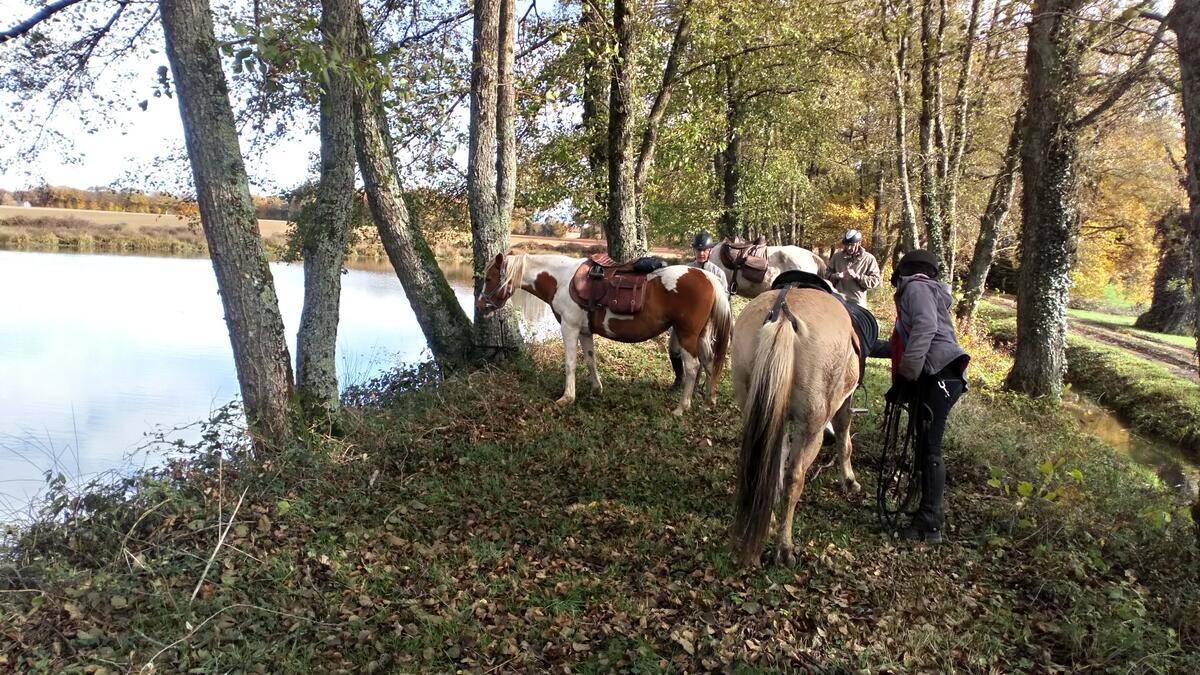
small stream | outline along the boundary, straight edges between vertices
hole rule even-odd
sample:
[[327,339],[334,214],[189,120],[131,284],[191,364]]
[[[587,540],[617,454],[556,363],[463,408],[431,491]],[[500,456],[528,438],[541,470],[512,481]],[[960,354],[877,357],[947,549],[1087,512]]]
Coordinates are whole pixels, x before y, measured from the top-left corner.
[[1110,445],[1139,464],[1154,470],[1161,481],[1184,500],[1194,501],[1200,491],[1200,465],[1173,446],[1136,435],[1109,411],[1074,390],[1063,393],[1063,408],[1078,420],[1083,431]]

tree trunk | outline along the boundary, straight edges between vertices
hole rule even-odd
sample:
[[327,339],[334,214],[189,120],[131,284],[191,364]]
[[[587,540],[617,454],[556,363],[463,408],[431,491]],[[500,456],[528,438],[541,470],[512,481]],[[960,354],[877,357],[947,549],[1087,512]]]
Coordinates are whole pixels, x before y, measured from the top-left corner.
[[1136,319],[1135,327],[1151,331],[1184,335],[1193,335],[1195,308],[1189,291],[1193,266],[1187,231],[1188,223],[1186,216],[1178,212],[1172,212],[1162,217],[1157,224],[1157,235],[1160,253],[1158,266],[1155,272],[1153,298],[1150,308]]
[[721,186],[722,212],[719,219],[721,235],[727,238],[733,238],[741,235],[742,225],[737,202],[740,179],[742,154],[742,126],[744,119],[743,103],[737,98],[738,76],[735,65],[727,58],[722,64],[725,75],[726,121],[726,142],[719,165],[720,171],[719,178]]
[[595,223],[604,223],[607,209],[607,130],[609,87],[611,68],[609,60],[604,57],[609,45],[607,23],[601,11],[601,5],[586,0],[582,4],[579,23],[585,54],[583,63],[584,73],[582,104],[582,123],[588,142],[588,161],[592,181],[596,212],[593,219]]
[[[910,186],[907,147],[907,59],[909,44],[908,20],[911,15],[911,3],[909,3],[899,33],[896,52],[890,54],[892,63],[893,79],[893,96],[896,106],[896,119],[895,130],[897,175],[901,215],[901,229],[900,246],[905,252],[919,247],[919,237]],[[884,36],[887,41],[886,17],[884,17]]]
[[1021,266],[1018,285],[1017,346],[1013,368],[1006,381],[1009,387],[1034,396],[1060,396],[1066,364],[1066,313],[1070,283],[1069,270],[1077,242],[1077,215],[1074,209],[1077,139],[1071,125],[1076,109],[1076,92],[1080,63],[1076,11],[1081,0],[1037,0],[1034,4],[1026,62],[1027,114],[1021,155],[1023,187],[1022,211]]
[[938,153],[935,146],[937,94],[936,89],[936,74],[938,55],[938,47],[933,29],[934,11],[932,5],[933,0],[923,0],[921,22],[922,57],[921,72],[921,104],[919,138],[921,150],[921,163],[920,170],[921,182],[919,198],[922,218],[926,236],[926,249],[944,265],[946,260],[945,256],[937,181]]
[[1181,73],[1187,173],[1187,188],[1190,209],[1188,230],[1192,255],[1192,295],[1194,306],[1194,330],[1197,340],[1197,360],[1200,369],[1200,0],[1177,0],[1168,17],[1168,25],[1176,34]]
[[643,242],[648,240],[643,212],[644,197],[650,169],[653,165],[659,129],[667,108],[678,71],[682,53],[690,38],[692,21],[688,6],[684,6],[671,45],[659,90],[651,106],[646,125],[642,137],[635,169],[636,218],[638,225],[639,237]]
[[327,1],[323,3],[322,30],[325,56],[330,62],[320,99],[321,175],[312,220],[300,224],[305,281],[305,296],[297,342],[297,390],[301,404],[310,421],[336,422],[340,407],[336,363],[336,342],[340,310],[341,273],[348,241],[355,189],[355,166],[351,85],[343,62],[339,63],[353,43],[352,16],[340,17],[335,14],[340,7]]
[[634,158],[632,118],[634,99],[633,5],[636,0],[614,0],[614,29],[617,40],[617,50],[612,62],[610,89],[608,141],[608,207],[606,232],[608,253],[615,260],[622,261],[634,258],[646,253],[646,242],[640,239],[636,219],[636,199],[634,179]]
[[980,230],[964,286],[964,294],[956,309],[957,318],[964,321],[972,319],[984,290],[986,280],[994,259],[997,234],[1010,210],[1014,192],[1017,165],[1020,158],[1024,119],[1024,107],[1017,112],[1000,170],[994,181],[985,211],[980,220]]
[[966,33],[964,39],[963,53],[955,95],[953,124],[945,164],[946,168],[942,186],[944,205],[942,209],[950,282],[957,263],[957,204],[958,182],[961,175],[961,167],[967,141],[974,49],[978,30],[979,16],[982,0],[972,0]]
[[[434,358],[444,368],[457,368],[474,359],[471,324],[439,267],[419,227],[412,222],[403,199],[390,148],[391,144],[378,88],[354,87],[353,100],[357,157],[373,215],[384,247],[402,285]],[[358,4],[352,0],[329,0],[352,5],[357,29],[355,54],[368,73],[375,75],[369,36]]]
[[878,164],[875,176],[873,196],[871,251],[878,254],[883,250],[886,237],[884,216],[886,196],[885,162],[881,160]]
[[[515,14],[512,0],[476,0],[474,8],[474,37],[472,69],[467,187],[473,239],[474,291],[476,299],[482,291],[486,266],[498,254],[508,250],[514,198],[515,176],[515,160],[513,63],[515,42]],[[510,303],[486,316],[477,310],[474,319],[474,341],[493,358],[507,358],[524,351],[518,325],[515,306]]]
[[159,3],[167,54],[171,65],[201,217],[225,313],[247,419],[258,450],[281,450],[292,437],[293,374],[276,293],[251,199],[226,82],[213,29],[211,9],[207,0],[178,0]]

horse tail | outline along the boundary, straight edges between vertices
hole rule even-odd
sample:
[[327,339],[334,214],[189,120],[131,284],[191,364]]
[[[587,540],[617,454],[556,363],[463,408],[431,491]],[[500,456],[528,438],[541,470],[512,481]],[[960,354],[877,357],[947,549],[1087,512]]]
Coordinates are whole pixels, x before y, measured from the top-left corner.
[[743,412],[743,429],[734,523],[732,532],[736,557],[739,565],[745,567],[755,564],[763,550],[786,459],[782,452],[783,441],[790,415],[794,377],[795,350],[797,339],[809,333],[803,322],[780,316],[759,328],[756,342],[754,362]]
[[[712,333],[712,351],[711,356],[712,370],[709,377],[714,395],[717,384],[720,380],[731,340],[733,321],[729,298],[725,288],[714,275],[709,275],[714,293],[714,303],[709,317],[708,325]],[[704,340],[704,347],[707,347],[708,341]]]

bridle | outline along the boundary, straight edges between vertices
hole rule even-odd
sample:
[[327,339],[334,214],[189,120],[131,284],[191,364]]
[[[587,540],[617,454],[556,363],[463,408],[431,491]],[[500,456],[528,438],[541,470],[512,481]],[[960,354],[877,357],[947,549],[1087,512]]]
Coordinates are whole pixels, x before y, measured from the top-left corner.
[[[484,304],[485,308],[489,311],[493,311],[498,309],[511,297],[514,292],[513,287],[517,281],[514,279],[508,284],[498,283],[496,287],[489,292],[481,292],[479,298]],[[508,261],[508,257],[502,257],[498,273],[498,277],[502,282],[505,276],[507,269]]]

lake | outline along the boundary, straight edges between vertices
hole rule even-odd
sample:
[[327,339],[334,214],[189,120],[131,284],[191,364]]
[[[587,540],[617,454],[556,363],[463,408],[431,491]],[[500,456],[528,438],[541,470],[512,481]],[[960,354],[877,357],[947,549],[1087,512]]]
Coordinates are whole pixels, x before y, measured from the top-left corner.
[[[136,451],[156,428],[180,427],[208,418],[211,412],[240,396],[230,344],[212,265],[208,259],[0,251],[0,517],[25,510],[31,496],[44,485],[43,473],[51,468],[77,480],[115,469],[124,471],[162,458]],[[337,364],[340,386],[361,383],[399,364],[426,360],[426,342],[400,284],[389,265],[378,263],[355,265],[343,276]],[[300,264],[271,264],[292,357],[303,301],[303,270]],[[521,291],[512,300],[524,313],[523,329],[528,337],[555,334],[557,325],[546,304]],[[470,265],[446,262],[443,267],[459,301],[470,315],[472,300]],[[197,433],[193,428],[170,436],[193,440]]]

